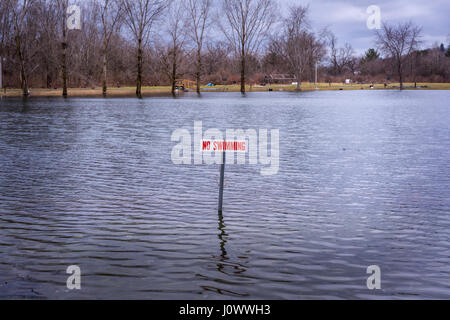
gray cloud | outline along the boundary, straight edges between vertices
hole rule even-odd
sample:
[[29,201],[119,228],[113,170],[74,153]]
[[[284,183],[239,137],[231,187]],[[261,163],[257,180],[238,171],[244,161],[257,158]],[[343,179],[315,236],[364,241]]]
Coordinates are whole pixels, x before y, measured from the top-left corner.
[[365,24],[369,15],[365,12],[370,5],[376,5],[380,7],[382,20],[387,22],[394,23],[409,21],[423,27],[423,46],[428,47],[436,43],[447,43],[450,32],[448,29],[448,14],[450,11],[450,1],[446,0],[434,0],[430,1],[416,0],[313,0],[280,0],[281,11],[284,13],[289,5],[306,4],[310,5],[310,15],[314,29],[319,29],[325,27],[329,27],[337,36],[341,45],[347,42],[351,43],[358,54],[361,54],[370,47],[374,47],[374,30],[369,30]]

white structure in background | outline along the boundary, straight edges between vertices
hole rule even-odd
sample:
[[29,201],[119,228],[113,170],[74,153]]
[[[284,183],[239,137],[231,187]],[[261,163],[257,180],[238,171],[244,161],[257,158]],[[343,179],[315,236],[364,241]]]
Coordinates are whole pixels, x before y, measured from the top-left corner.
[[346,79],[345,82],[347,84],[351,84],[352,82],[352,80],[350,79]]

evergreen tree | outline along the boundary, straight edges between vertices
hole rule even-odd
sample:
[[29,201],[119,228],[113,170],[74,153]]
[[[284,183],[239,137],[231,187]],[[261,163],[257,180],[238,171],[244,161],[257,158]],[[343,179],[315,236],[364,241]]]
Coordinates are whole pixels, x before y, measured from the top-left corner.
[[375,49],[371,48],[370,48],[365,54],[364,60],[368,62],[374,60],[378,59],[380,55],[379,54]]

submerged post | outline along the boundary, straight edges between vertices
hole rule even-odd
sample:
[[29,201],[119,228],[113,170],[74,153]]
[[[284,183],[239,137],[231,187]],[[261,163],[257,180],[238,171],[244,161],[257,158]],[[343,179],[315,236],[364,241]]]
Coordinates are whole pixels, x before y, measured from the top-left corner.
[[223,150],[223,162],[221,166],[220,179],[219,193],[219,197],[218,212],[221,214],[223,211],[223,198],[224,182],[225,164],[226,156],[226,152],[227,151]]

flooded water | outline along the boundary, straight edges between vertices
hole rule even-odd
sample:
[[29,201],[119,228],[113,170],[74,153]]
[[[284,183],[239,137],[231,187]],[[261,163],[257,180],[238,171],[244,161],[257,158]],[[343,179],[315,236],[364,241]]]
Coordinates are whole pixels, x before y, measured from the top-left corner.
[[[233,93],[209,93],[200,98],[190,94],[180,98],[116,99],[31,99],[25,102],[13,99],[0,101],[0,298],[42,298],[61,299],[90,298],[161,299],[373,299],[450,298],[450,91],[346,91],[342,92],[278,93],[252,93],[245,98]],[[194,121],[203,121],[203,129],[280,129],[280,163],[278,175],[262,176],[258,165],[227,165],[223,216],[217,213],[219,169],[217,165],[174,165],[171,158],[173,130],[184,128],[193,134]],[[81,290],[68,291],[66,268],[77,264],[81,269]],[[377,264],[381,269],[381,290],[368,290],[366,268]]]

